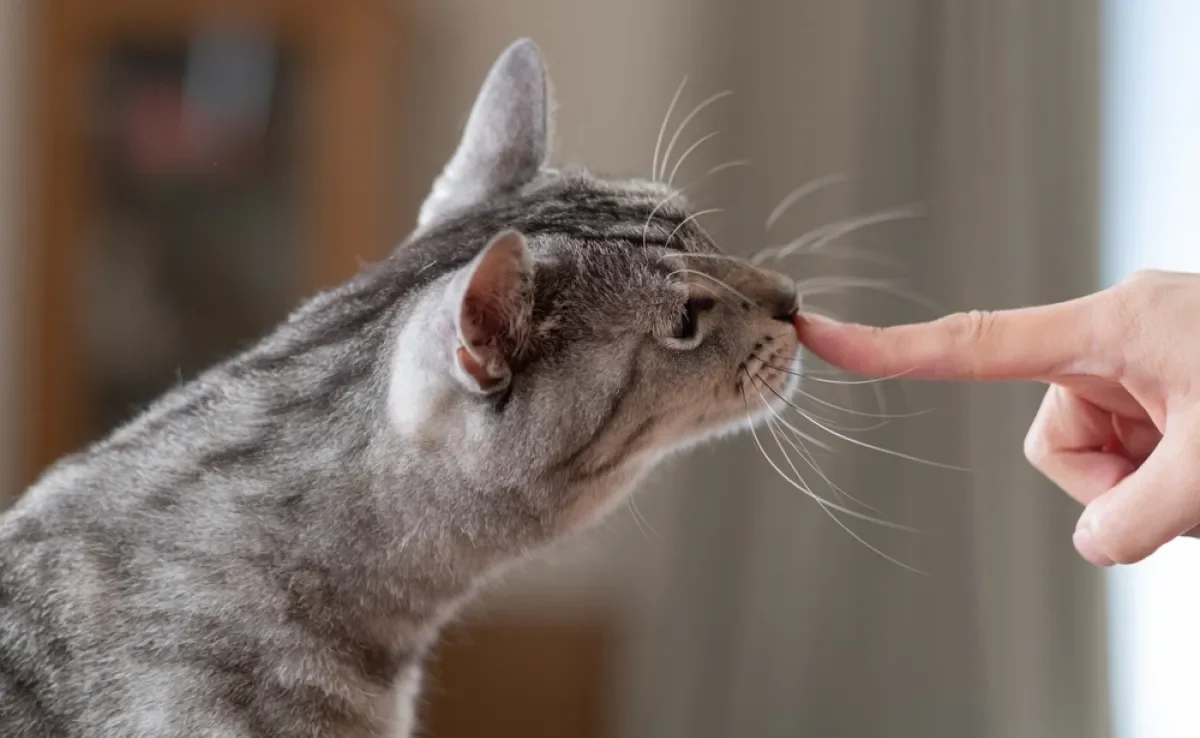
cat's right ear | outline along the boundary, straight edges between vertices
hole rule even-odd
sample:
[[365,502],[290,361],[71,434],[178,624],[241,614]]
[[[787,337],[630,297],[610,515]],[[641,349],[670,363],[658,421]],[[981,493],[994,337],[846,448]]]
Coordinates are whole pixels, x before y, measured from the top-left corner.
[[532,323],[534,263],[525,236],[510,229],[495,236],[475,259],[454,276],[445,295],[444,307],[450,312],[448,324],[454,326],[453,373],[467,390],[476,394],[493,394],[506,389],[512,379],[512,363],[524,346]]
[[440,176],[422,206],[418,218],[418,230],[498,194],[511,191],[531,181],[547,160],[550,135],[550,97],[547,77],[541,53],[534,41],[523,39],[510,46],[495,63],[483,84],[467,123],[458,148]]

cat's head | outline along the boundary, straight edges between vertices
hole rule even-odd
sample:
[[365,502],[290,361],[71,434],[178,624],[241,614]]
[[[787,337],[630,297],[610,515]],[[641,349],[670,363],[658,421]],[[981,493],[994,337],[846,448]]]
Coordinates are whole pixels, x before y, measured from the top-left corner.
[[402,249],[417,249],[439,275],[428,283],[407,313],[394,356],[388,414],[397,433],[439,459],[469,484],[525,496],[518,507],[556,532],[594,520],[629,488],[629,483],[669,451],[761,418],[768,403],[778,406],[792,388],[800,351],[792,321],[799,304],[794,280],[725,255],[695,221],[683,194],[651,181],[611,181],[548,169],[551,102],[541,54],[531,41],[521,41],[499,58],[483,85],[458,148],[421,208],[417,233]]

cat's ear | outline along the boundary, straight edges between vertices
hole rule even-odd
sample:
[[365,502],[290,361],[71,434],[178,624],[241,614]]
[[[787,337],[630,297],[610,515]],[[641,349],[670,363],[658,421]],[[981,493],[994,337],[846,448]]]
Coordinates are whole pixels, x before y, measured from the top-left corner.
[[541,53],[534,41],[523,39],[510,46],[495,63],[483,84],[468,120],[458,148],[438,179],[421,208],[418,218],[418,228],[422,228],[455,212],[479,203],[496,194],[511,191],[529,182],[546,162],[549,147],[551,103],[547,77]]
[[520,232],[509,230],[495,236],[475,259],[454,277],[446,294],[446,307],[450,310],[457,341],[453,357],[455,375],[470,391],[482,394],[498,392],[507,387],[512,377],[512,361],[524,346],[532,320],[534,262],[525,238]]

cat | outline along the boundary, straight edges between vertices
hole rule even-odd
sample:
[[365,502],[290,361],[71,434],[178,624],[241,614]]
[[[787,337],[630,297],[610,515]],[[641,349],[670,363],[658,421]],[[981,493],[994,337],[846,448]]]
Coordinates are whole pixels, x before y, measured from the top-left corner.
[[653,181],[612,181],[548,167],[551,102],[542,53],[526,39],[502,53],[484,82],[457,148],[421,207],[414,232],[385,258],[303,305],[260,343],[164,396],[110,436],[52,466],[0,520],[0,734],[17,738],[404,738],[412,733],[421,662],[446,620],[487,578],[513,562],[604,517],[664,455],[757,421],[795,388],[800,352],[793,321],[800,304],[794,280],[720,253],[677,191]]

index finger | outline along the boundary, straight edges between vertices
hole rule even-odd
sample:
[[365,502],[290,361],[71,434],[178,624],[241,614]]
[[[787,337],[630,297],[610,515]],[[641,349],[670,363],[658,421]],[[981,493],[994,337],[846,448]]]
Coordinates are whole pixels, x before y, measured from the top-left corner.
[[807,315],[796,317],[797,331],[801,342],[822,359],[836,366],[860,374],[877,377],[899,375],[915,379],[993,381],[1046,379],[1081,372],[1097,349],[1095,295],[1066,302],[1042,306],[995,312],[976,311],[957,313],[931,322],[886,328],[840,323]]

